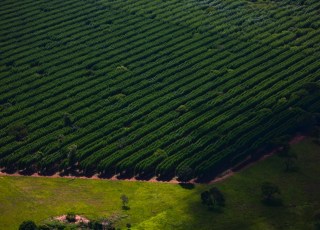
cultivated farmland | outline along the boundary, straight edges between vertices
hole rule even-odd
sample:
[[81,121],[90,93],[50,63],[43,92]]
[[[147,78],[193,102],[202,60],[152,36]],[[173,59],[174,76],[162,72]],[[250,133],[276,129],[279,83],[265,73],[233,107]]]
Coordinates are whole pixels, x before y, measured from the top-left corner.
[[38,171],[45,174],[64,170],[88,174],[135,176],[155,175],[161,178],[171,178],[176,175],[190,174],[194,177],[204,178],[220,172],[248,158],[267,150],[272,139],[303,129],[309,121],[312,113],[320,112],[320,95],[318,91],[320,76],[320,2],[316,0],[293,1],[289,0],[271,1],[215,0],[209,1],[179,0],[129,1],[85,0],[21,1],[3,0],[0,4],[0,129],[0,167],[9,171]]

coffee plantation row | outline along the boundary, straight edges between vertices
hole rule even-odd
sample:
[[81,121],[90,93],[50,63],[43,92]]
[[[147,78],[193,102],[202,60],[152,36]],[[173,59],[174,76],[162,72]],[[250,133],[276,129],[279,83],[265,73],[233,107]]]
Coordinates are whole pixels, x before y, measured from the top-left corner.
[[209,178],[248,159],[255,159],[275,147],[277,140],[306,130],[312,123],[317,122],[320,109],[320,2],[313,0],[292,1],[288,0],[266,1],[223,0],[201,1],[192,0],[118,1],[97,0],[11,1],[5,0],[0,2],[0,96],[0,168],[5,171],[48,174],[61,171],[65,173],[107,176],[116,175],[143,178],[154,176],[164,180],[176,176],[183,180]]

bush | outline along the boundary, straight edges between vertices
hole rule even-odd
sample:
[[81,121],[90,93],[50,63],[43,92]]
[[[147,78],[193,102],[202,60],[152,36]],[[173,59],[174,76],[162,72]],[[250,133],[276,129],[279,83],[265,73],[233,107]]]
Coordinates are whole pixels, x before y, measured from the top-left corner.
[[273,184],[269,182],[264,182],[261,186],[261,191],[263,199],[264,200],[262,200],[264,204],[272,206],[277,206],[282,205],[282,201],[279,197],[275,197],[276,194],[280,195],[281,194],[280,190],[278,186]]
[[164,158],[168,157],[168,155],[165,151],[161,149],[157,149],[154,153],[154,156],[162,158]]
[[64,121],[64,125],[67,126],[72,126],[73,124],[73,122],[71,118],[71,115],[67,113],[66,112],[63,116]]
[[43,224],[39,226],[38,225],[38,230],[62,230],[66,229],[66,224],[64,223],[62,223],[59,221],[54,220],[56,221],[51,221]]
[[37,228],[36,224],[32,221],[28,220],[29,221],[24,221],[21,225],[20,223],[19,230],[37,230]]
[[90,229],[97,230],[102,230],[103,228],[103,226],[99,221],[93,220],[91,221],[90,221],[88,225]]
[[176,110],[176,112],[181,113],[179,114],[186,113],[188,110],[187,106],[183,105],[180,105]]
[[122,204],[123,204],[122,208],[125,210],[128,210],[130,208],[127,206],[129,202],[129,198],[125,195],[123,195],[125,194],[121,195],[120,199],[122,200]]
[[191,168],[187,166],[185,166],[179,169],[178,170],[176,174],[176,175],[180,181],[186,182],[192,179],[193,177],[193,172]]
[[69,213],[66,215],[66,220],[69,222],[73,222],[71,223],[76,222],[76,215],[73,213]]
[[214,188],[209,189],[209,191],[205,191],[201,193],[201,197],[202,203],[206,205],[210,208],[215,208],[215,206],[217,206],[221,207],[225,206],[225,199],[224,194],[216,187],[212,187]]

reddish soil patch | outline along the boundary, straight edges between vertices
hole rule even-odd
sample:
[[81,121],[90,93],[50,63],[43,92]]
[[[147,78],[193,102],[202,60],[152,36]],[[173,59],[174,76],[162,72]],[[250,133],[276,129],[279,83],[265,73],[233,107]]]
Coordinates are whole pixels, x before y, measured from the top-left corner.
[[[77,224],[82,223],[88,224],[90,222],[89,219],[88,219],[84,217],[79,215],[75,215],[75,218],[77,220],[73,223]],[[63,216],[54,217],[54,219],[59,221],[62,222],[66,223],[68,222],[66,218],[68,216],[66,215],[61,215]]]

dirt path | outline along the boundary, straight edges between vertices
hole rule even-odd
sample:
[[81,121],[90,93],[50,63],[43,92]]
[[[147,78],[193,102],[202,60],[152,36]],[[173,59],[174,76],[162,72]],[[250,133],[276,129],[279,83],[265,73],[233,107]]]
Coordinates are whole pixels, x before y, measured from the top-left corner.
[[[41,177],[56,178],[85,179],[105,180],[114,181],[137,181],[142,182],[157,183],[161,183],[180,184],[181,182],[176,179],[173,179],[169,181],[160,181],[155,178],[157,177],[154,177],[148,180],[139,180],[135,178],[125,179],[119,179],[115,176],[114,176],[110,178],[101,178],[96,174],[90,177],[80,176],[62,176],[57,173],[53,175],[47,176],[40,175],[37,173],[35,173],[29,176],[34,177]],[[207,184],[211,184],[219,182],[224,180],[232,176],[236,173],[238,173],[238,171],[236,172],[231,169],[228,170],[222,173],[214,179],[206,183]],[[250,167],[255,164],[268,158],[272,156],[280,150],[276,149],[266,154],[262,157],[256,161],[249,163],[239,170],[241,171]],[[306,138],[306,136],[298,135],[293,138],[289,143],[290,145],[294,145],[300,142]],[[0,176],[20,176],[22,177],[26,175],[22,175],[17,172],[12,174],[4,173],[0,171]],[[187,183],[190,184],[199,184],[201,183],[196,183],[194,179]]]

